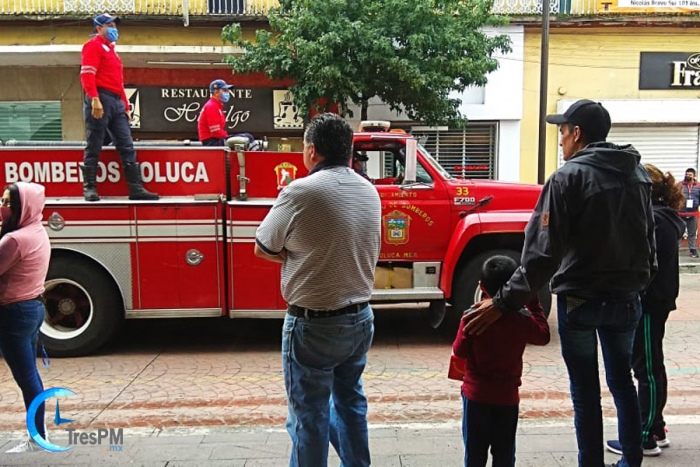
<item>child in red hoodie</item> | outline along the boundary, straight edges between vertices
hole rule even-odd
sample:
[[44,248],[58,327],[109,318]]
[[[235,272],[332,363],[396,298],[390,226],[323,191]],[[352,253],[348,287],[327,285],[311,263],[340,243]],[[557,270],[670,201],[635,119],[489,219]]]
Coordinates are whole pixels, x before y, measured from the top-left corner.
[[[461,327],[453,344],[453,352],[455,356],[466,360],[466,368],[462,386],[463,412],[462,427],[465,450],[464,467],[486,466],[490,445],[494,467],[515,466],[515,439],[518,417],[519,394],[518,389],[521,384],[522,366],[522,357],[526,344],[545,345],[550,341],[549,327],[538,299],[534,298],[521,312],[505,314],[482,334],[472,336],[465,334]],[[493,256],[485,262],[482,269],[480,286],[484,294],[491,298],[508,281],[517,268],[517,264],[512,258],[505,256]]]

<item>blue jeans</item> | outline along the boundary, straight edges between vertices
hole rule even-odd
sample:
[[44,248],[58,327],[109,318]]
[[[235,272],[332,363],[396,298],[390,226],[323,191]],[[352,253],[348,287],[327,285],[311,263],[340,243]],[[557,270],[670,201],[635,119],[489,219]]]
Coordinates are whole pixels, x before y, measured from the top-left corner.
[[100,101],[104,110],[103,118],[98,119],[92,118],[92,111],[91,100],[86,97],[83,110],[86,128],[86,147],[84,155],[84,165],[96,167],[106,136],[110,137],[120,155],[123,165],[128,165],[136,162],[136,156],[125,106],[120,97],[115,94],[98,89]]
[[[40,327],[43,322],[45,313],[43,303],[37,300],[29,300],[0,307],[0,351],[22,393],[26,409],[28,409],[34,398],[45,390],[36,366],[38,333]],[[42,404],[37,411],[35,420],[37,429],[41,436],[46,440],[44,425],[44,404]]]
[[290,467],[326,467],[330,441],[341,459],[341,467],[364,467],[370,465],[367,419],[367,400],[364,393],[361,379],[366,363],[366,355],[372,343],[374,330],[372,309],[368,306],[358,313],[326,318],[306,319],[287,315],[284,322],[282,344],[282,361],[289,413],[286,426],[292,441]]
[[515,463],[516,433],[518,418],[518,406],[500,406],[469,401],[462,393],[463,407],[462,429],[465,448],[464,467],[485,467],[488,459],[488,451],[490,446],[493,459],[492,467],[513,467]]
[[600,338],[607,383],[616,405],[618,422],[618,434],[623,453],[619,467],[639,467],[642,461],[642,438],[640,408],[637,393],[631,376],[631,360],[635,333],[641,314],[641,304],[638,296],[614,300],[586,300],[558,294],[558,320],[562,354],[568,370],[570,381],[570,390],[574,408],[576,433],[579,451],[579,467],[604,467],[603,426],[598,366],[597,337]]

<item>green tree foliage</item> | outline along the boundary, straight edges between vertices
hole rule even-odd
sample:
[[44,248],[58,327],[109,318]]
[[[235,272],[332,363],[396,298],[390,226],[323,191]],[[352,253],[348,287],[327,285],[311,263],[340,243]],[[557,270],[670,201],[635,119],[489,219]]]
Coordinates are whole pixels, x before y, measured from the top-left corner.
[[458,111],[459,99],[450,98],[451,91],[462,91],[470,85],[485,85],[487,74],[497,69],[498,63],[492,54],[511,51],[508,36],[488,36],[481,31],[484,26],[504,24],[505,20],[491,13],[492,0],[281,0],[279,8],[273,8],[268,14],[270,30],[257,30],[254,42],[243,39],[240,23],[227,26],[222,30],[222,40],[245,50],[244,54],[225,58],[237,74],[263,72],[271,79],[290,78],[295,82],[290,88],[305,117],[311,108],[325,110],[333,103],[339,103],[342,116],[353,116],[345,104],[351,101],[362,108],[361,120],[367,119],[368,100],[376,95],[395,111],[404,111],[411,119],[432,125],[462,122],[463,118]]

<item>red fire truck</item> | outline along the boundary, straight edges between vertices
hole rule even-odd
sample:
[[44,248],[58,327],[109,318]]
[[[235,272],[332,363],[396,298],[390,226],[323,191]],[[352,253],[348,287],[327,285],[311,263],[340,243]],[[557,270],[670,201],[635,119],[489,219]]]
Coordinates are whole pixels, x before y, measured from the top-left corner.
[[[105,148],[98,169],[98,188],[103,200],[91,203],[83,201],[79,163],[84,155],[80,144],[61,143],[53,146],[17,142],[0,147],[0,176],[5,182],[28,181],[44,184],[48,196],[43,218],[53,246],[45,293],[47,312],[41,331],[48,354],[55,356],[88,355],[110,339],[124,319],[198,317],[227,318],[280,318],[287,306],[280,294],[280,266],[254,257],[255,231],[283,187],[307,174],[300,152],[245,152],[238,146],[223,149],[188,145],[136,144],[145,187],[162,195],[159,201],[129,201],[115,149]],[[452,319],[479,298],[477,282],[481,264],[491,255],[501,253],[519,259],[525,227],[542,187],[492,181],[455,179],[409,134],[385,131],[366,131],[355,134],[353,150],[367,157],[366,166],[382,199],[382,248],[372,300],[373,304],[427,302],[435,325],[443,317],[446,303],[452,304]],[[551,305],[551,296],[545,289],[541,295],[547,311]]]

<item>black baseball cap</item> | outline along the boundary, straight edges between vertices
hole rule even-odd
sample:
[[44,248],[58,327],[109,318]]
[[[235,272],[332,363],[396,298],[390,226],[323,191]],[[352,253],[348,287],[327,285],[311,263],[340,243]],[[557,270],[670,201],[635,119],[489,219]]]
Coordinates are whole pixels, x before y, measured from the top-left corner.
[[545,118],[547,123],[559,125],[564,124],[569,124],[580,127],[582,132],[589,143],[605,141],[611,127],[611,121],[609,113],[600,103],[585,99],[574,102],[563,114],[557,114],[549,115]]
[[355,151],[353,154],[353,159],[358,160],[364,162],[368,161],[368,156],[367,156]]

